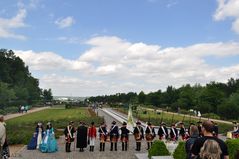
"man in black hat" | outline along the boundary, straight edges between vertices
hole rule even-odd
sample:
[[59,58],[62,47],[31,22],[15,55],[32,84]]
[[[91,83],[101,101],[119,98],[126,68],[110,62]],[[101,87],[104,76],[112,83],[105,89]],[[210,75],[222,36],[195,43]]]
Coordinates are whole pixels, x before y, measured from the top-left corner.
[[144,132],[142,126],[141,128],[141,124],[138,120],[138,122],[136,122],[136,127],[134,129],[133,133],[135,137],[136,143],[136,151],[140,151],[141,147],[141,142],[143,138],[144,140]]
[[184,125],[184,123],[182,122],[180,122],[180,126],[179,135],[181,136],[182,140],[186,140],[186,131]]
[[66,127],[64,131],[66,143],[65,147],[65,151],[67,152],[71,152],[70,147],[71,149],[71,142],[74,142],[75,137],[74,134],[75,133],[74,122],[72,121],[70,122],[69,123],[67,127]]
[[117,150],[117,143],[119,136],[119,130],[118,126],[117,126],[115,121],[113,121],[112,124],[110,131],[109,135],[110,133],[110,137],[111,145],[110,151],[113,151],[113,145],[115,149],[116,152]]
[[121,129],[120,127],[121,133],[121,137],[122,147],[122,151],[127,151],[128,143],[128,135],[130,131],[128,130],[126,126],[127,126],[127,123],[125,122],[123,122]]
[[152,145],[152,142],[155,136],[155,130],[153,126],[152,128],[152,124],[149,122],[148,121],[148,125],[145,131],[145,135],[146,133],[145,137],[147,142],[147,146],[148,146],[147,150],[149,150]]
[[202,137],[203,136],[202,129],[202,123],[203,122],[199,121],[196,123],[198,124],[199,136]]
[[174,122],[171,126],[170,133],[170,137],[172,141],[176,141],[178,138],[178,130],[177,130],[175,125]]
[[165,123],[163,121],[160,125],[159,129],[158,130],[159,139],[161,140],[164,139],[168,139],[168,130]]
[[101,124],[101,125],[98,130],[100,141],[100,151],[105,151],[105,144],[107,136],[108,135],[105,122],[104,122],[102,123]]

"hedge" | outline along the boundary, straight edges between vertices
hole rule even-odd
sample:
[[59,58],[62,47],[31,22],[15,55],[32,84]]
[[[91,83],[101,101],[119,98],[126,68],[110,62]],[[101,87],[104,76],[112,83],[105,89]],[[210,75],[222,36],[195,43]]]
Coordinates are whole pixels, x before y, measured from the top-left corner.
[[226,142],[228,148],[229,156],[230,159],[238,159],[234,157],[239,149],[239,139],[228,139]]
[[179,143],[173,154],[174,159],[185,159],[186,158],[185,143],[186,142],[179,142]]
[[156,142],[155,140],[152,146],[148,151],[148,157],[151,158],[153,156],[166,156],[170,155],[170,154],[167,148],[166,147],[165,143],[162,141],[157,140]]

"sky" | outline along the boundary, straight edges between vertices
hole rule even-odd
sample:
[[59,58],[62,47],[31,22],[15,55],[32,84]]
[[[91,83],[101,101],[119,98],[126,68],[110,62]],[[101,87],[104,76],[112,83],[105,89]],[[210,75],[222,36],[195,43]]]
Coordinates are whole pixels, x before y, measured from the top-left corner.
[[193,85],[197,83],[204,85],[210,81],[225,82],[230,78],[239,78],[239,0],[112,0],[1,0],[0,5],[0,48],[11,49],[25,62],[33,76],[39,79],[40,87],[46,89],[51,88],[54,96],[90,96],[143,91],[147,93],[159,90],[165,90],[169,84],[177,88],[186,84]]

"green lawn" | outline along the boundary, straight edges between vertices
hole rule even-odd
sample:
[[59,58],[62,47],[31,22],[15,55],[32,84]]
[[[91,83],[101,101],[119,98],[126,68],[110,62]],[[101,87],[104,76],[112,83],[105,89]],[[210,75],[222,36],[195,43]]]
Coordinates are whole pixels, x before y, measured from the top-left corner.
[[[134,111],[133,116],[138,118],[141,120],[146,122],[150,121],[153,125],[159,126],[162,121],[166,123],[169,127],[172,123],[178,123],[176,122],[183,121],[184,123],[186,128],[188,127],[191,122],[195,123],[196,125],[199,120],[200,120],[199,118],[197,119],[187,116],[178,115],[177,113],[174,113],[174,115],[167,112],[163,112],[159,114],[158,114],[154,111],[147,110],[147,111],[140,109],[137,114]],[[219,127],[219,133],[225,133],[233,129],[233,125],[231,124],[218,123]],[[120,111],[126,113],[128,112],[128,109],[118,108],[116,108]]]
[[44,127],[46,127],[46,123],[50,121],[55,129],[56,134],[57,138],[59,135],[63,135],[62,129],[64,129],[70,121],[74,121],[75,122],[75,126],[78,126],[79,121],[84,121],[88,126],[93,120],[98,126],[104,119],[101,117],[97,117],[95,113],[91,110],[86,108],[78,108],[74,109],[48,109],[33,113],[29,114],[6,121],[7,125],[8,140],[10,144],[27,144],[29,141],[35,129],[35,127],[38,122],[42,122],[44,125]]

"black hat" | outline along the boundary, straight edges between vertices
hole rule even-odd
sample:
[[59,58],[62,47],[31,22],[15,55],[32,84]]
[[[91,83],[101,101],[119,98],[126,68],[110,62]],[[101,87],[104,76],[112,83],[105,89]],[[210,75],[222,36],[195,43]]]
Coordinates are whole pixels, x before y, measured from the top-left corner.
[[122,125],[127,125],[126,121],[125,123],[124,121]]
[[199,121],[196,123],[200,124],[203,122]]
[[147,124],[148,125],[150,125],[148,126],[152,125],[149,121]]
[[172,122],[171,126],[175,126],[174,122],[173,124]]
[[234,124],[237,124],[237,122],[235,121],[231,122]]
[[137,125],[141,125],[141,122],[139,121],[136,122]]
[[111,123],[114,125],[117,123],[114,121]]
[[166,123],[162,122],[161,121],[161,125],[166,125]]
[[192,121],[190,124],[191,125],[195,125]]
[[183,125],[184,123],[183,122],[179,122],[179,124]]

